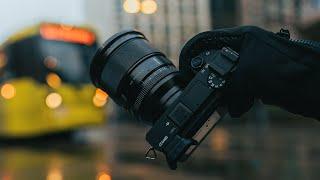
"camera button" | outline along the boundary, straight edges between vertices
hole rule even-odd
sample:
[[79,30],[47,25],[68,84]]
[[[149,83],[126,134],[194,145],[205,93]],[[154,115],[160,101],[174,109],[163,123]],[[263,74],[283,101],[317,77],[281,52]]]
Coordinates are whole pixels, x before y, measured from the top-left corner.
[[193,69],[197,69],[201,67],[202,67],[204,61],[202,57],[199,56],[194,58],[191,60],[191,66]]

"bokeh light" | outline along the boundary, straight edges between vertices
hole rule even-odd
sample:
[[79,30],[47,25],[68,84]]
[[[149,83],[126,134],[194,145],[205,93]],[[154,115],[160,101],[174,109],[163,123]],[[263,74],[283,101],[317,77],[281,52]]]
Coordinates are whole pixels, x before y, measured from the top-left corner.
[[49,86],[53,88],[59,88],[61,85],[61,80],[60,78],[57,74],[53,73],[49,73],[46,78],[46,81]]
[[125,0],[125,2],[123,4],[123,10],[124,8],[125,12],[130,13],[137,13],[141,10],[140,9],[141,4],[139,0]]
[[0,177],[1,180],[12,180],[13,179],[11,174],[7,172],[4,172]]
[[56,93],[50,93],[46,98],[46,104],[49,108],[54,109],[58,107],[62,104],[62,98],[60,94]]
[[63,176],[61,170],[56,168],[52,168],[54,169],[51,169],[48,173],[46,180],[63,180]]
[[57,66],[58,62],[56,58],[51,56],[49,56],[44,59],[44,64],[47,68],[51,69],[55,69]]
[[157,11],[158,7],[158,6],[155,0],[144,0],[141,5],[141,12],[145,14],[153,14]]
[[101,107],[105,105],[107,101],[108,96],[105,92],[100,89],[96,89],[95,96],[94,94],[93,100],[93,104],[97,107]]
[[1,88],[1,96],[6,99],[13,99],[11,98],[15,97],[16,93],[16,91],[15,87],[11,84],[4,84]]
[[216,152],[222,152],[226,151],[229,147],[230,136],[228,132],[225,129],[221,128],[216,128],[213,132],[211,136],[211,140],[210,144],[212,149]]
[[111,180],[112,179],[110,175],[105,172],[103,172],[99,174],[98,173],[97,180]]

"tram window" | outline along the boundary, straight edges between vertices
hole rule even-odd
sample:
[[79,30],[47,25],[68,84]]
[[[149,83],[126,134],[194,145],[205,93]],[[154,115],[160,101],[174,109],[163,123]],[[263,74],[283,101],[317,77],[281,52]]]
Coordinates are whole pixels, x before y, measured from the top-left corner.
[[87,55],[84,54],[84,48],[91,48],[83,45],[55,41],[50,41],[44,40],[40,42],[40,47],[43,58],[43,61],[48,57],[54,58],[56,61],[56,67],[54,67],[53,71],[58,73],[61,77],[63,81],[74,83],[80,83],[89,80],[88,75],[88,69],[86,61],[90,60],[86,59]]

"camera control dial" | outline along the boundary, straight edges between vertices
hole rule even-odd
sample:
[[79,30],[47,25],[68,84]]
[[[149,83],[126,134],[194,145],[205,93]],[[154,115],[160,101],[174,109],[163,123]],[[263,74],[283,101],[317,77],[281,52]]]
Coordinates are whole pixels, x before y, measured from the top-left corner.
[[208,84],[210,88],[220,88],[224,86],[226,82],[224,78],[218,76],[214,73],[210,73],[207,79]]

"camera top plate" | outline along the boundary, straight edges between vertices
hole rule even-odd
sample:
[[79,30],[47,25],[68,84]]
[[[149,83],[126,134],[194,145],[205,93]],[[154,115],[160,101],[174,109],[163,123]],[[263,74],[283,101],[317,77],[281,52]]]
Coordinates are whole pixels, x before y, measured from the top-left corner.
[[239,51],[240,46],[241,42],[242,36],[237,34],[231,34],[226,30],[221,30],[219,31],[206,31],[198,34],[186,42],[181,51],[179,58],[179,69],[181,73],[183,78],[188,82],[189,81],[194,77],[196,73],[194,72],[193,68],[190,64],[191,60],[203,52],[208,51],[216,51],[220,50],[224,47],[229,47],[235,51]]

